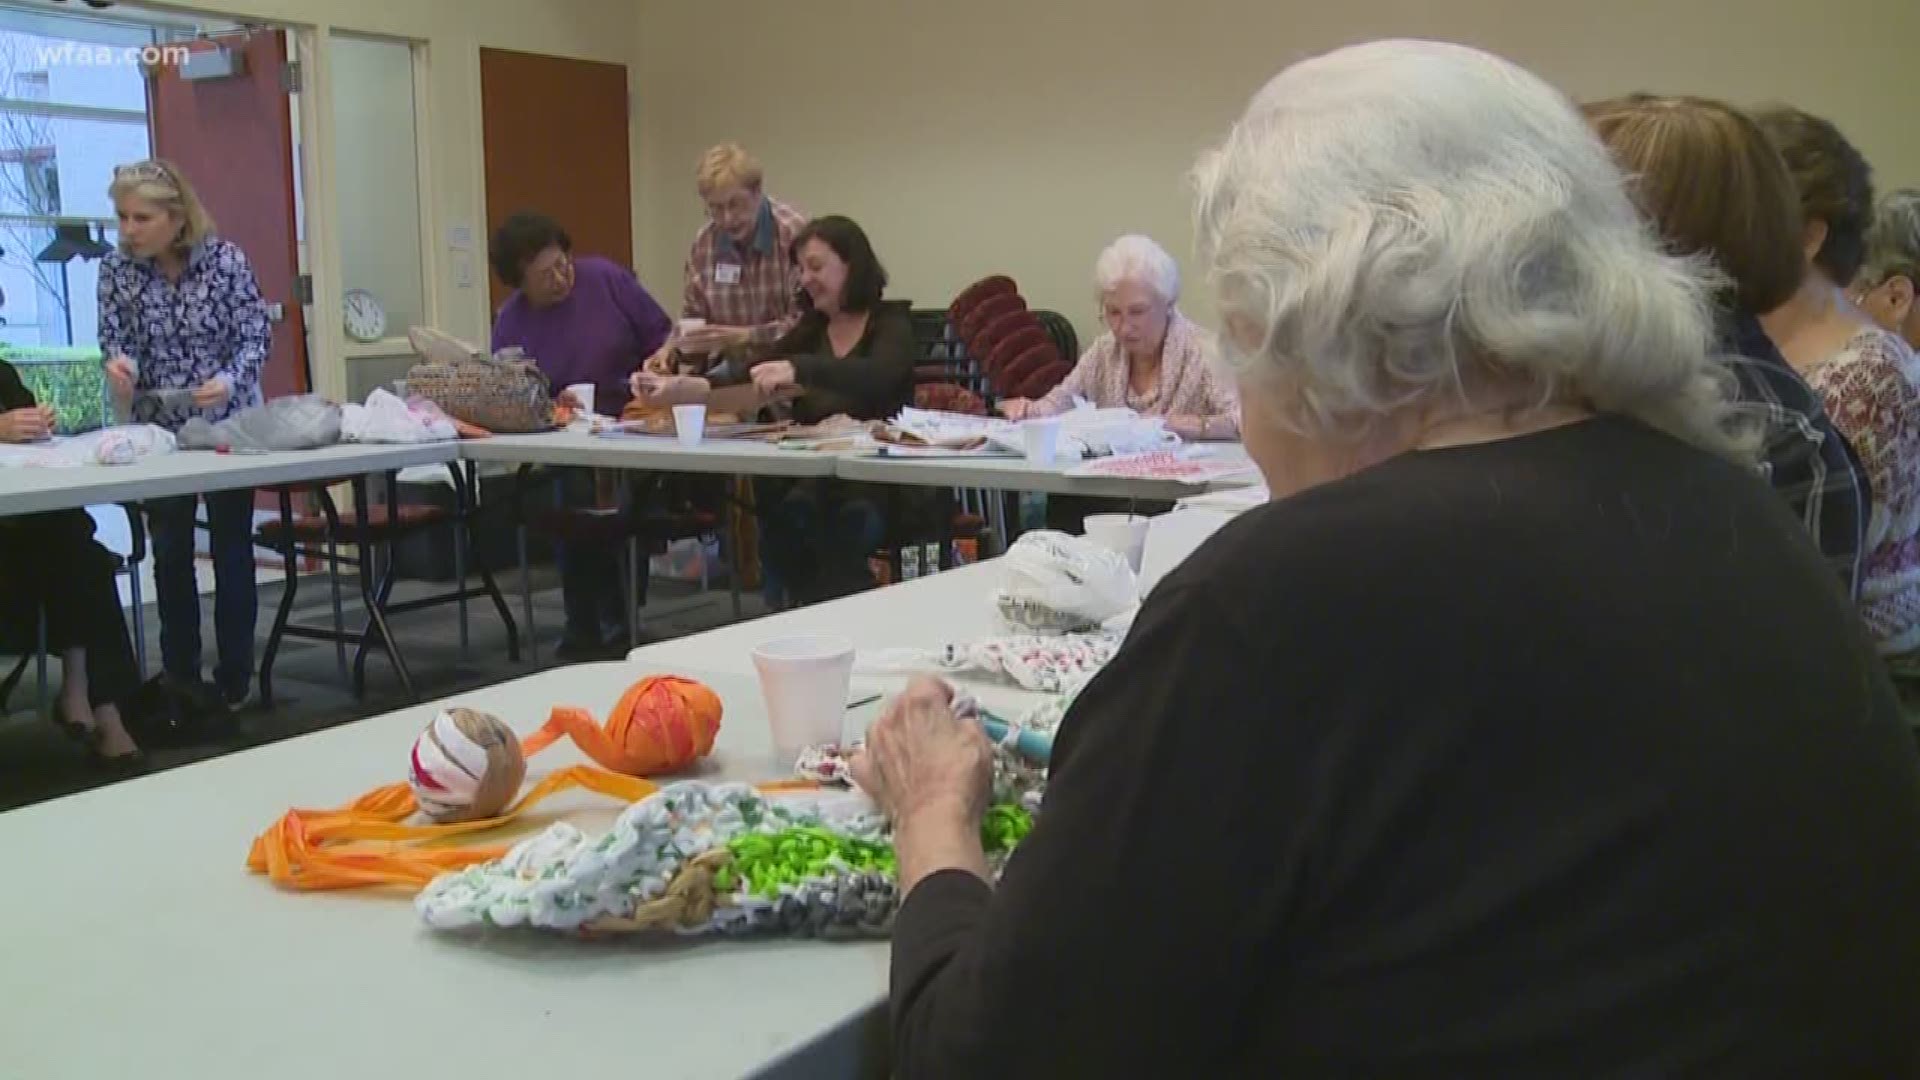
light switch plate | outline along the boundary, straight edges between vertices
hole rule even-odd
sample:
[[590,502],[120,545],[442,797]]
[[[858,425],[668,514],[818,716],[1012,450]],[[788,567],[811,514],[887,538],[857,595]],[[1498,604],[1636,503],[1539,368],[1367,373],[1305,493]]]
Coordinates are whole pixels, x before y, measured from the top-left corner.
[[448,228],[447,239],[448,246],[453,250],[464,251],[472,251],[474,240],[472,226],[464,225],[455,225]]

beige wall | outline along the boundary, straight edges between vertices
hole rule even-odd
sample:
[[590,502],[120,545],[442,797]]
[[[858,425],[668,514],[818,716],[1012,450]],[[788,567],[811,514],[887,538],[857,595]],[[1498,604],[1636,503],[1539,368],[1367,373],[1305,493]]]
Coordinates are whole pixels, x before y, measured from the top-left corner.
[[[631,0],[204,0],[190,4],[149,6],[403,38],[427,43],[425,149],[431,174],[420,205],[436,242],[425,252],[428,293],[437,299],[441,328],[484,345],[491,322],[487,299],[479,87],[479,48],[494,47],[624,63],[631,60],[637,16]],[[336,395],[368,381],[349,377],[347,364],[368,364],[391,370],[376,349],[346,349],[339,326],[341,219],[360,213],[352,201],[342,200],[327,151],[354,136],[352,130],[322,124],[323,132],[302,127],[309,144],[309,249],[322,266],[316,277],[316,388]],[[447,246],[447,229],[459,224],[473,229],[474,250],[463,255]],[[314,71],[308,85],[314,105],[331,101],[324,71]],[[465,261],[471,285],[459,285],[460,262]]]
[[[1094,324],[1090,266],[1101,245],[1122,231],[1148,231],[1187,265],[1192,245],[1182,176],[1197,151],[1221,132],[1254,89],[1293,58],[1355,40],[1394,35],[1457,39],[1509,55],[1584,98],[1640,89],[1719,95],[1743,104],[1782,99],[1834,118],[1877,165],[1882,184],[1920,182],[1920,154],[1910,99],[1920,47],[1920,1],[1855,0],[1840,19],[1809,0],[1613,0],[1572,4],[1566,0],[1003,0],[836,0],[823,6],[754,0],[647,0],[638,17],[636,217],[642,277],[662,297],[677,296],[681,257],[702,217],[689,177],[698,151],[717,140],[737,137],[765,159],[772,190],[811,213],[846,212],[868,227],[902,297],[942,307],[957,288],[990,271],[1012,271],[1034,303],[1068,313],[1086,336]],[[1210,309],[1193,287],[1188,307],[1205,319]]]

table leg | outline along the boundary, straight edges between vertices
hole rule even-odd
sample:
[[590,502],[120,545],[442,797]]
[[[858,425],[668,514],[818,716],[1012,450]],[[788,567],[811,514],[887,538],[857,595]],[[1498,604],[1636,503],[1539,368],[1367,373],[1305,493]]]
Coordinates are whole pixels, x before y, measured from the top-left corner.
[[519,563],[524,620],[526,625],[526,642],[530,661],[538,662],[538,652],[531,584],[525,497],[525,482],[532,466],[523,463],[515,473],[515,493],[516,535]]
[[[1004,554],[1013,540],[1008,531],[1008,517],[1006,511],[1006,493],[997,490],[988,492],[986,503],[988,525],[993,537],[996,549],[994,554]],[[986,553],[982,552],[980,557],[985,559]]]
[[[730,589],[733,615],[736,620],[743,618],[742,581],[745,570],[741,560],[740,523],[745,509],[739,506],[731,493],[722,501],[723,513],[726,520],[725,534],[727,547],[726,556],[730,571]],[[736,491],[742,486],[742,477],[734,476],[730,478],[730,487]]]
[[[356,519],[362,526],[361,539],[364,546],[358,565],[362,596],[369,620],[368,632],[378,635],[381,646],[386,651],[407,694],[414,701],[419,701],[419,695],[380,605],[374,570],[374,545],[367,544],[370,503],[366,474],[353,477],[352,486]],[[397,490],[397,472],[386,473],[389,521],[398,521]]]
[[467,522],[471,507],[463,477],[462,462],[453,462],[448,464],[455,502],[453,538],[453,557],[456,580],[457,610],[459,625],[459,652],[463,659],[470,655],[470,636],[466,581],[466,555],[468,536]]

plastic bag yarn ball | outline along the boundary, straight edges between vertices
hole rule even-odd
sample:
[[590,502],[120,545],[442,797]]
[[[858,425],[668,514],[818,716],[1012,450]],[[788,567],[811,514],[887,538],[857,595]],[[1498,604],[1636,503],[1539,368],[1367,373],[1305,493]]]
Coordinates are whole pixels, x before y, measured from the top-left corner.
[[448,823],[493,817],[516,797],[526,773],[526,762],[518,737],[504,722],[488,714],[462,707],[440,712],[416,740],[410,753],[408,781],[421,811],[437,822]]
[[628,689],[611,710],[603,727],[584,709],[564,707],[553,710],[548,721],[525,741],[523,749],[530,756],[564,736],[572,739],[587,756],[605,769],[632,776],[648,776],[678,771],[711,753],[723,713],[722,703],[714,690],[692,679],[665,675],[644,678]]

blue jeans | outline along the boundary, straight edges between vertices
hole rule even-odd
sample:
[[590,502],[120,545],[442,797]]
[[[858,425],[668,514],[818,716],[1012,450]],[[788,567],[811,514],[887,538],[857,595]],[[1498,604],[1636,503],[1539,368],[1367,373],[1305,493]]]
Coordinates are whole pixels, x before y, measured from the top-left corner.
[[145,503],[152,548],[164,670],[172,678],[190,685],[200,681],[202,656],[200,608],[194,568],[196,503],[205,498],[215,581],[215,626],[219,657],[214,674],[216,686],[230,697],[246,691],[253,675],[257,606],[252,532],[253,490],[247,489],[155,500]]

